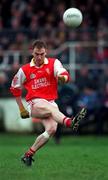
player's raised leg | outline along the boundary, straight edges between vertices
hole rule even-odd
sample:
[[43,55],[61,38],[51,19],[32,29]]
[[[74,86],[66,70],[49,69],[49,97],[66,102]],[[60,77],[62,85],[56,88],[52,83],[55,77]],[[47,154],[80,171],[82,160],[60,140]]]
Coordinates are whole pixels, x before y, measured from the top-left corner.
[[86,108],[82,108],[76,115],[72,120],[71,127],[74,129],[72,130],[77,130],[79,125],[80,121],[84,119],[87,113],[87,109]]
[[57,107],[56,103],[52,103],[42,99],[38,100],[36,100],[34,105],[32,109],[32,116],[37,117],[43,118],[46,117],[51,117],[58,123],[63,124],[67,127],[72,127],[74,130],[77,125],[77,128],[81,120],[85,118],[87,112],[86,108],[82,108],[76,116],[72,118],[68,117],[67,117],[61,112],[59,110],[58,105]]

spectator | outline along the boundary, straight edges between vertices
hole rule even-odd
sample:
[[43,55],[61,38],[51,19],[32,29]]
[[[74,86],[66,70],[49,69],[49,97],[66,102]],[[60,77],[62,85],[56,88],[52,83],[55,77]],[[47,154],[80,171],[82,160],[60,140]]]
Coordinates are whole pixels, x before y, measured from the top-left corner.
[[108,82],[108,68],[106,65],[106,68],[104,68],[100,75],[99,77],[98,75],[98,88],[101,93],[105,90],[106,85]]
[[97,85],[95,80],[93,76],[90,72],[87,65],[82,65],[79,72],[76,74],[76,81],[75,82],[77,86],[80,90],[83,90],[85,87],[90,86],[94,87],[96,90]]
[[108,81],[105,85],[104,89],[101,95],[102,95],[101,98],[102,96],[101,104],[101,108],[100,108],[98,121],[97,132],[99,135],[103,135],[102,134],[107,132],[107,129],[104,127],[108,127]]
[[[82,122],[82,125],[86,125],[87,126],[91,124],[92,123],[94,123],[96,125],[95,128],[95,133],[99,133],[101,131],[101,127],[100,124],[102,124],[101,121],[100,114],[101,102],[101,98],[96,90],[94,90],[92,86],[88,85],[90,86],[86,86],[83,90],[82,93],[80,93],[79,97],[78,97],[76,105],[78,111],[79,108],[86,107],[87,109],[87,116],[88,118]],[[79,130],[80,132],[80,129]]]
[[4,71],[0,71],[0,97],[6,96],[5,95],[7,90],[6,89],[7,76],[5,72]]

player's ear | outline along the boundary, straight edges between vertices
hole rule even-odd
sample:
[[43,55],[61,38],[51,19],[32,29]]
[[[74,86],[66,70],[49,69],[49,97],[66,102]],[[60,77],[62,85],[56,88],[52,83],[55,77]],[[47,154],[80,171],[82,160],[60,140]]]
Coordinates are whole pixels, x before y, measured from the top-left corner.
[[47,55],[47,51],[49,50],[46,49],[45,53],[45,57]]
[[32,48],[31,52],[32,56],[34,56],[34,52]]

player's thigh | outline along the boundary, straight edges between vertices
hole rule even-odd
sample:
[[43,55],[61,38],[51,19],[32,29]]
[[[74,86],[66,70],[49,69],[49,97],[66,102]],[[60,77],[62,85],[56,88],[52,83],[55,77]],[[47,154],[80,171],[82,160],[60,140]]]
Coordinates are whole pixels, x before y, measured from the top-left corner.
[[46,100],[42,99],[39,99],[35,100],[33,105],[32,108],[32,116],[41,117],[39,118],[44,117],[42,118],[47,117],[51,117],[53,112],[55,112],[59,110],[57,105],[55,104],[57,103],[51,103]]
[[32,106],[31,113],[32,117],[43,118],[47,118],[51,116],[51,112],[49,103],[47,101],[41,100],[39,100],[35,102],[34,103]]

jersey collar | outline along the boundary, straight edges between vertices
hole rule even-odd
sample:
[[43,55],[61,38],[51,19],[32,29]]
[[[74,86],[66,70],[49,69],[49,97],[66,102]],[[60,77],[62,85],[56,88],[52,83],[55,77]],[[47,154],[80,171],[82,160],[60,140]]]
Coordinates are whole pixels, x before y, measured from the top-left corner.
[[[30,63],[30,67],[36,66],[33,60],[35,58],[32,58]],[[48,59],[46,57],[44,60],[44,64],[48,64]]]

